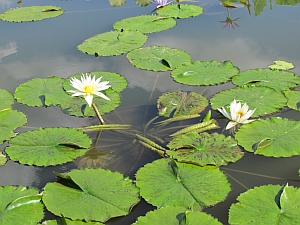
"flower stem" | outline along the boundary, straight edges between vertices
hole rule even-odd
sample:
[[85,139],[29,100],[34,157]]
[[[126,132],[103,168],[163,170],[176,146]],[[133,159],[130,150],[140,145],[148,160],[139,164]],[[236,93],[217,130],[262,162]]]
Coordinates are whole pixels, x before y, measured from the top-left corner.
[[101,124],[105,124],[105,123],[97,108],[96,106],[92,101],[92,106]]

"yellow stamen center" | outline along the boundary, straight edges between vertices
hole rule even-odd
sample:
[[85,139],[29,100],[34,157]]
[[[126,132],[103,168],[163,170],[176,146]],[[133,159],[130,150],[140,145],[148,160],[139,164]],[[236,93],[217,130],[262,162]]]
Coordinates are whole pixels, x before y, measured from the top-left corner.
[[244,113],[240,111],[236,112],[237,116],[239,113],[240,117],[240,118],[244,116]]
[[95,89],[95,86],[93,85],[87,85],[83,87],[85,93],[88,94],[92,94]]

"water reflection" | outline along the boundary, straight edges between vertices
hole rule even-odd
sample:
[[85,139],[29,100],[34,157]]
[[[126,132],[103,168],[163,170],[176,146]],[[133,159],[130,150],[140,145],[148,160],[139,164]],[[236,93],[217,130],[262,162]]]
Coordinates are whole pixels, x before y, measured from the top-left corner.
[[241,18],[239,17],[235,19],[231,19],[230,12],[230,8],[227,8],[228,15],[227,16],[225,21],[221,21],[219,22],[223,23],[223,27],[221,28],[234,29],[235,27],[239,27],[239,26],[236,21]]
[[10,42],[9,42],[5,45],[2,47],[0,45],[0,63],[1,61],[4,57],[5,57],[15,53],[17,53],[17,43],[12,41]]

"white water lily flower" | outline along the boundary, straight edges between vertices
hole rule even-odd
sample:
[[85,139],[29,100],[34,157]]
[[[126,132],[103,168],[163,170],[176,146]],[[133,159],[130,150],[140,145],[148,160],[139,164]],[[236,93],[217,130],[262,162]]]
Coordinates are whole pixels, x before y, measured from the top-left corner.
[[235,99],[230,104],[230,113],[227,112],[223,106],[222,109],[218,108],[217,110],[221,112],[225,117],[231,120],[227,125],[226,128],[226,130],[237,125],[238,124],[246,124],[255,120],[248,120],[248,118],[250,118],[255,111],[256,109],[248,111],[249,107],[246,103],[242,106],[240,102],[237,103]]
[[77,90],[70,90],[66,92],[74,93],[71,95],[74,96],[79,96],[83,95],[86,101],[90,107],[92,106],[93,96],[94,95],[96,95],[103,98],[107,100],[110,100],[107,96],[100,92],[101,91],[108,89],[111,85],[106,85],[110,82],[108,81],[100,82],[100,81],[102,77],[101,77],[96,80],[94,75],[93,79],[91,76],[92,75],[87,73],[85,74],[82,73],[81,80],[78,79],[73,77],[70,81],[71,82],[71,86],[75,88]]

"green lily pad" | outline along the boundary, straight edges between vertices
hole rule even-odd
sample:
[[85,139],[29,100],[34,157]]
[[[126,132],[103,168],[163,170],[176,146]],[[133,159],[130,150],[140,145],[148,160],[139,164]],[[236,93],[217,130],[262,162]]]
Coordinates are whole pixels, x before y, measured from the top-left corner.
[[266,186],[262,186],[251,189],[246,192],[241,194],[237,199],[239,202],[234,204],[230,207],[229,214],[229,222],[231,225],[250,224],[254,225],[259,224],[267,224],[290,225],[299,225],[300,205],[300,189],[291,186],[287,186],[282,187],[278,185],[268,185]]
[[16,136],[16,133],[13,132],[15,129],[26,124],[27,123],[27,119],[25,114],[21,112],[15,110],[9,109],[4,109],[0,111],[0,143],[1,143],[6,140],[8,140],[12,137]]
[[153,205],[158,207],[175,206],[180,206],[197,211],[224,200],[230,190],[230,185],[226,177],[217,167],[209,166],[202,167],[191,164],[177,162],[171,159],[163,158],[150,163],[139,169],[136,175],[136,184],[140,189],[141,196],[148,202]]
[[45,128],[31,131],[27,131],[18,135],[10,141],[10,145],[6,148],[6,152],[13,161],[18,161],[22,164],[34,165],[41,166],[47,166],[60,164],[72,161],[76,158],[83,155],[87,151],[90,146],[91,142],[90,138],[84,133],[73,128]]
[[79,50],[87,54],[97,55],[102,56],[109,56],[120,55],[138,48],[142,47],[149,37],[138,31],[110,31],[105,33],[99,34],[85,40],[84,42],[77,46]]
[[250,110],[257,109],[251,117],[255,117],[261,115],[270,114],[278,111],[283,108],[286,104],[287,100],[283,93],[275,91],[276,90],[266,87],[244,86],[235,88],[223,91],[213,96],[211,100],[210,100],[212,108],[215,109],[228,105],[235,99],[240,102],[248,104]]
[[30,22],[34,21],[41,20],[48,18],[56,17],[62,15],[64,11],[60,7],[56,6],[27,6],[29,7],[24,7],[11,9],[7,11],[2,14],[0,14],[0,19],[4,21],[13,22]]
[[62,84],[64,80],[58,77],[50,77],[46,78],[35,78],[20,85],[16,88],[15,93],[15,97],[18,102],[30,106],[40,106],[38,107],[44,106],[57,105],[69,100],[70,96],[63,90]]
[[159,111],[159,115],[171,118],[172,117],[177,117],[197,114],[201,112],[207,107],[208,103],[208,102],[207,98],[200,94],[195,92],[173,91],[175,92],[169,92],[164,94],[160,96],[157,102],[157,106]]
[[178,207],[168,207],[157,209],[158,210],[148,212],[145,216],[140,216],[136,222],[132,224],[135,225],[144,225],[165,224],[163,225],[169,224],[176,225],[187,224],[191,224],[195,225],[199,224],[204,225],[221,225],[221,223],[215,218],[214,218],[210,215],[203,212],[195,211],[186,211],[186,208],[177,206]]
[[0,187],[0,223],[1,225],[32,224],[37,224],[44,216],[43,209],[43,205],[41,202],[41,197],[36,189],[32,188],[27,188],[23,186],[17,186],[19,187],[11,186]]
[[295,155],[300,155],[300,123],[299,121],[284,119],[277,117],[255,121],[250,124],[245,125],[240,128],[236,134],[235,137],[239,145],[243,146],[247,151],[262,155],[268,156],[279,157],[289,157]]
[[197,61],[190,63],[184,63],[183,65],[179,66],[171,72],[171,75],[175,81],[183,84],[194,85],[213,85],[223,83],[229,81],[231,77],[235,76],[239,73],[239,69],[233,65],[230,61],[226,61],[222,63],[218,62],[214,60],[210,61],[204,60],[206,61]]
[[48,210],[57,215],[62,215],[73,220],[98,221],[103,222],[111,218],[128,214],[134,205],[139,202],[139,191],[138,189],[129,178],[124,178],[122,174],[99,168],[97,169],[92,169],[74,170],[70,172],[62,174],[58,174],[58,177],[64,181],[63,184],[59,183],[49,183],[45,186],[43,194],[43,201]]
[[117,30],[119,31],[124,30],[135,31],[139,31],[143,33],[149,33],[158,32],[169,29],[175,26],[176,22],[173,18],[157,16],[158,15],[140,15],[142,16],[130,17],[122,20],[115,23],[113,27]]
[[164,71],[171,70],[181,65],[186,62],[190,62],[192,58],[188,53],[182,50],[169,48],[165,46],[149,46],[151,47],[136,49],[131,52],[127,54],[127,58],[130,62],[130,63],[139,68],[148,70],[159,71]]
[[214,134],[203,133],[199,133],[194,132],[186,135],[181,135],[175,138],[167,145],[171,149],[166,151],[166,154],[174,158],[178,161],[196,164],[201,166],[210,165],[214,165],[219,166],[226,165],[230,162],[234,162],[242,158],[244,154],[238,146],[236,141],[232,137],[227,137],[222,134],[212,133]]
[[275,70],[289,70],[294,68],[294,67],[293,63],[288,62],[281,60],[275,60],[273,65],[268,66],[270,69]]
[[6,90],[2,89],[0,89],[0,110],[7,109],[7,108],[11,108],[14,102],[14,99],[12,94]]
[[287,105],[288,107],[293,109],[296,110],[300,111],[300,92],[298,91],[284,91],[284,93],[288,100]]
[[104,225],[103,223],[97,222],[89,222],[77,221],[73,221],[69,219],[65,218],[60,218],[62,219],[50,220],[45,221],[41,224],[46,225]]
[[198,16],[203,13],[203,8],[199,6],[188,4],[171,4],[166,6],[158,8],[156,11],[159,16],[165,16],[177,18],[186,18]]
[[294,73],[280,70],[260,69],[253,69],[241,72],[238,76],[235,76],[232,80],[233,83],[238,86],[245,85],[263,86],[272,88],[276,90],[276,91],[280,91],[287,90],[296,86],[300,83],[300,77],[296,76],[295,75]]
[[6,156],[2,153],[0,153],[0,166],[5,165],[7,161],[7,160]]

